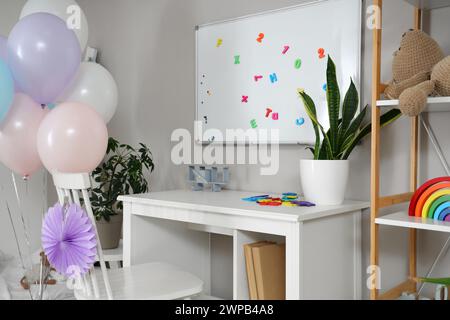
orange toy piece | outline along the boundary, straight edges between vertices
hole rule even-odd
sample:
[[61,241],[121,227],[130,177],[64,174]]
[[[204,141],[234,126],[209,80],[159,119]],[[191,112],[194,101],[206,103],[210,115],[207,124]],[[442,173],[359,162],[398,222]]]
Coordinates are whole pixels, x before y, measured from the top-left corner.
[[438,183],[430,187],[419,197],[415,210],[415,216],[418,217],[422,217],[422,211],[425,204],[429,197],[434,193],[439,190],[443,189],[450,188],[450,182],[445,182],[447,183]]

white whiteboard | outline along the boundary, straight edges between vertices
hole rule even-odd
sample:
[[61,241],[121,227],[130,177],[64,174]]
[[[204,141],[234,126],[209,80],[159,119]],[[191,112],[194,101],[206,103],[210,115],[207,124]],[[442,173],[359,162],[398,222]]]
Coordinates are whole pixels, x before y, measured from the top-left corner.
[[[361,48],[361,0],[324,0],[284,9],[259,14],[222,22],[199,26],[196,33],[197,80],[196,119],[203,122],[204,135],[200,138],[201,142],[236,142],[226,138],[226,129],[254,129],[256,134],[261,130],[279,129],[280,143],[287,144],[313,144],[315,140],[313,128],[298,94],[298,89],[304,89],[316,103],[319,119],[324,126],[328,128],[325,84],[326,80],[327,55],[330,54],[336,64],[338,79],[341,89],[341,97],[345,94],[352,77],[358,89],[360,82]],[[258,139],[252,138],[248,143],[275,142],[264,140],[258,134]],[[277,80],[273,84],[270,75],[275,73]],[[319,58],[319,49],[324,49],[323,58]],[[262,32],[265,36],[261,41],[257,41]],[[267,109],[273,110],[267,118]],[[301,58],[301,66],[295,64]],[[255,76],[263,76],[256,82]]]

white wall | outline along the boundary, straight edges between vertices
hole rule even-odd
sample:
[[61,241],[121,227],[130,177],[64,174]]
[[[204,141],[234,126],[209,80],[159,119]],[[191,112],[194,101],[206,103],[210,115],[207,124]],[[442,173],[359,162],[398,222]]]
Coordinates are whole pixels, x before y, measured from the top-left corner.
[[[90,26],[90,45],[101,50],[100,61],[110,70],[117,80],[120,92],[119,111],[109,126],[110,134],[128,143],[144,142],[150,146],[155,156],[157,168],[151,179],[152,191],[185,188],[186,168],[174,166],[170,160],[170,135],[175,128],[192,128],[194,119],[194,76],[195,72],[194,25],[297,4],[308,1],[294,0],[87,0],[78,0],[86,13]],[[298,159],[309,157],[309,153],[296,146],[286,146],[281,148],[281,167],[278,177],[261,177],[257,166],[232,166],[232,188],[265,192],[299,191]],[[409,144],[409,121],[403,118],[394,126],[385,130],[382,135],[382,170],[381,185],[383,194],[405,192],[408,188]],[[407,233],[397,229],[381,228],[381,260],[383,287],[387,288],[403,280],[407,271]],[[398,48],[401,34],[413,25],[413,8],[401,0],[385,1],[385,22],[383,56],[383,80],[389,80],[392,53]],[[352,157],[351,183],[348,194],[350,198],[369,200],[370,144],[367,139]],[[450,28],[449,9],[432,12],[433,22],[427,25],[449,54],[450,40],[446,31]],[[443,240],[443,236],[420,234],[420,273],[428,266]],[[436,157],[424,139],[422,161],[421,180],[443,174]],[[370,103],[371,51],[371,33],[365,28],[364,37],[364,103]],[[8,31],[19,6],[16,0],[0,0],[0,31]],[[429,117],[439,138],[444,139],[449,132],[446,116],[433,115]],[[368,211],[363,222],[364,248],[364,266],[368,265],[369,241]],[[445,155],[449,154],[449,145],[443,145]],[[439,275],[447,275],[444,267]],[[367,298],[367,289],[363,289]]]

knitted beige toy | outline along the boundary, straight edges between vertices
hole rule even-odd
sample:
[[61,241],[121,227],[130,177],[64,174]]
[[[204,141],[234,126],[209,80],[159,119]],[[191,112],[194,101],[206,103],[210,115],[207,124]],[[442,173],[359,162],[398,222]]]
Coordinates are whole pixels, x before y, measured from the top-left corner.
[[450,95],[450,57],[446,57],[437,42],[425,33],[421,31],[409,31],[403,37],[400,49],[394,54],[393,67],[393,74],[394,78],[386,89],[384,94],[391,99],[399,99],[399,108],[403,114],[410,116],[415,116],[421,113],[426,106],[428,96],[433,95],[440,95],[445,96]]

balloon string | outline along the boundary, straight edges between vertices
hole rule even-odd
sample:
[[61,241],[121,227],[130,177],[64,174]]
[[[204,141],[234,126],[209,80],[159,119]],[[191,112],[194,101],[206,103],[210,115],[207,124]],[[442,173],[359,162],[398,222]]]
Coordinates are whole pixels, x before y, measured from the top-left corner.
[[[43,248],[41,245],[41,252],[43,253],[41,256],[40,270],[39,289],[39,296],[40,300],[43,300],[44,292],[45,292],[47,287],[44,282],[46,282],[49,275],[49,271],[47,267],[44,264],[45,257],[45,253]],[[42,191],[43,189],[42,208],[42,220],[46,219],[45,218],[46,212],[47,194],[46,189],[47,191],[47,174],[45,171],[43,174],[43,186]],[[44,275],[45,272],[45,277]]]
[[43,300],[44,286],[43,288],[44,276],[44,260],[43,262],[44,258],[41,254],[40,265],[39,282],[39,291],[38,296],[39,300]]
[[31,261],[31,243],[29,235],[26,221],[24,215],[22,207],[22,205],[18,189],[15,176],[13,172],[11,172],[14,187],[20,215],[20,217],[25,236],[26,243],[29,253],[28,251],[30,258]]
[[[24,271],[25,273],[26,269],[24,261],[23,256],[20,246],[20,244],[18,238],[17,233],[12,216],[12,214],[8,203],[6,199],[4,201],[9,217],[13,232],[17,248],[18,253],[22,268]],[[31,285],[28,290],[31,300],[33,300],[33,296],[31,292]]]
[[9,217],[13,232],[17,248],[19,256],[21,263],[23,269],[26,270],[26,269],[23,257],[21,250],[20,245],[18,238],[16,229],[14,223],[9,205],[7,201],[8,200],[5,200],[5,204]]

